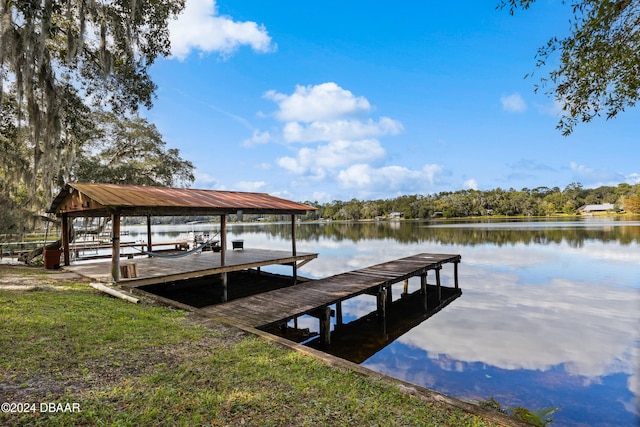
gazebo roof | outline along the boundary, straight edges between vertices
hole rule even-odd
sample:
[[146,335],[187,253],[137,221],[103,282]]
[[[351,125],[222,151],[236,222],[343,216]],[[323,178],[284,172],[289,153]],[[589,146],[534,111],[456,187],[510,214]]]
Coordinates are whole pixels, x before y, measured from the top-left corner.
[[107,216],[117,213],[123,216],[179,216],[231,214],[241,211],[246,214],[303,214],[316,208],[263,193],[207,190],[129,185],[77,183],[68,183],[55,198],[47,212],[73,217],[84,216]]

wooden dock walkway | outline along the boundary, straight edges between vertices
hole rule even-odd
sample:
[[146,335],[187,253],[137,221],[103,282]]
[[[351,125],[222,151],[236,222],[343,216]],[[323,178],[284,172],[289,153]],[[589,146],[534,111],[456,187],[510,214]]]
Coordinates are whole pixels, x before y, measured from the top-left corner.
[[320,337],[328,344],[330,337],[330,306],[335,305],[340,308],[340,302],[365,293],[377,295],[379,311],[384,315],[386,303],[391,301],[391,285],[416,276],[421,276],[421,289],[426,293],[427,275],[430,270],[435,271],[439,300],[440,298],[440,270],[443,264],[454,263],[454,274],[455,288],[458,288],[457,267],[461,259],[460,255],[423,253],[361,269],[336,275],[323,279],[300,283],[294,286],[276,290],[220,304],[201,308],[205,315],[222,317],[246,325],[258,328],[264,328],[278,324],[282,324],[305,314],[320,318]]

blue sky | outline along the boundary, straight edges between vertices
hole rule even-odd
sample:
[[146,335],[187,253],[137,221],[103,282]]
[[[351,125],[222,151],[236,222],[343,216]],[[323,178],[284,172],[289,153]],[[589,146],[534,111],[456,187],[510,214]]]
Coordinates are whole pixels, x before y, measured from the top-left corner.
[[640,123],[637,107],[612,120],[599,119],[578,126],[570,137],[563,137],[556,128],[559,106],[545,94],[533,92],[538,79],[523,77],[535,70],[535,52],[552,36],[563,36],[569,29],[570,9],[558,0],[540,0],[529,10],[512,16],[495,8],[497,1],[424,2],[404,1],[397,2],[290,2],[187,0],[187,9],[170,27],[173,56],[157,61],[150,72],[158,87],[154,108],[144,114],[161,131],[169,147],[175,148],[196,166],[195,188],[264,192],[296,200],[322,201],[385,198],[406,194],[426,194],[464,189],[561,187],[577,181],[588,187],[640,182],[638,138]]

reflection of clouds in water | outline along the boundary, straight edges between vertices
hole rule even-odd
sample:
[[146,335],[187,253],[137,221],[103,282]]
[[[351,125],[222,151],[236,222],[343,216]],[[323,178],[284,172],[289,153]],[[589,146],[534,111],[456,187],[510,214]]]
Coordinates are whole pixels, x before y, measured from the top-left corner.
[[494,265],[511,268],[520,268],[542,264],[557,262],[560,254],[564,258],[578,257],[582,259],[591,259],[599,261],[618,262],[623,264],[636,263],[640,260],[640,245],[631,245],[620,250],[617,244],[609,248],[603,242],[586,242],[583,246],[578,248],[563,244],[536,245],[532,246],[521,244],[516,244],[508,251],[500,250],[500,257],[495,257],[496,249],[494,245],[478,245],[472,248],[457,248],[463,255],[463,261],[470,264]]
[[628,263],[637,263],[640,258],[640,245],[632,245],[624,246],[621,251],[617,243],[612,243],[607,247],[608,243],[596,242],[586,242],[582,248],[568,247],[565,250],[570,253],[576,254],[603,261],[608,261]]
[[500,256],[496,257],[496,250],[494,246],[477,246],[471,251],[461,249],[463,254],[463,263],[470,265],[484,265],[488,266],[493,265],[503,268],[513,269],[524,268],[554,261],[554,253],[558,250],[556,246],[550,250],[543,246],[537,246],[526,248],[526,256],[523,255],[522,245],[515,245],[508,251],[500,250]]
[[345,264],[345,260],[337,258],[329,258],[320,256],[299,269],[299,273],[314,278],[322,278],[342,273],[350,269]]
[[[631,392],[635,394],[636,398],[635,404],[627,405],[632,407],[626,409],[637,414],[640,414],[640,366],[636,366],[634,370],[633,368],[631,375],[628,380],[628,387]],[[640,361],[640,342],[636,341],[635,346],[631,350],[630,359],[636,362]]]
[[638,348],[632,347],[638,343],[637,319],[634,314],[640,303],[640,293],[633,289],[607,286],[599,283],[579,282],[557,279],[544,286],[518,285],[516,275],[498,274],[478,269],[473,272],[467,271],[463,283],[472,277],[483,278],[470,291],[463,290],[463,296],[442,312],[428,320],[429,328],[415,328],[400,339],[403,343],[424,349],[430,357],[436,359],[445,355],[449,358],[466,362],[480,362],[506,369],[548,370],[553,366],[563,364],[569,373],[593,379],[616,372],[636,374]]
[[[529,245],[521,243],[498,247],[492,244],[470,246],[442,245],[432,242],[400,244],[392,240],[376,239],[363,239],[356,242],[320,238],[316,241],[297,241],[298,252],[319,252],[318,258],[300,269],[300,274],[321,278],[423,252],[461,254],[460,279],[463,295],[447,308],[401,338],[400,342],[425,350],[430,358],[447,370],[460,371],[466,363],[478,362],[504,369],[525,369],[545,371],[561,365],[571,374],[584,377],[587,382],[598,382],[601,377],[614,373],[629,374],[628,387],[636,396],[640,395],[638,309],[640,305],[640,292],[636,278],[640,276],[640,246],[612,244],[587,240],[579,247],[571,247],[567,242]],[[399,371],[395,376],[406,377],[399,372],[412,371],[412,382],[431,384],[435,381],[428,372],[416,371],[413,362],[397,357],[392,368],[379,367],[381,372]],[[289,251],[292,244],[289,240],[253,234],[244,237],[250,246]],[[359,298],[343,304],[344,315],[359,317],[375,310],[375,298]],[[451,278],[452,268],[445,264],[442,273],[444,284]],[[317,321],[311,318],[307,327],[317,330]],[[394,296],[402,288],[399,284],[394,287]]]
[[343,315],[353,316],[351,317],[359,318],[369,314],[370,313],[377,310],[377,301],[375,296],[365,295],[360,296],[352,299],[344,303],[343,304]]
[[[305,316],[298,318],[297,325],[298,323],[298,328],[301,329],[309,328],[309,330],[313,332],[313,331],[317,332],[319,328],[318,327],[318,319],[313,318],[308,316]],[[288,323],[292,326],[293,326],[293,322],[291,321]]]
[[[371,251],[358,254],[351,260],[361,267],[420,252],[462,253],[463,260],[460,269],[460,280],[463,296],[424,324],[408,333],[398,341],[425,350],[430,358],[447,370],[461,370],[460,362],[469,363],[478,362],[504,369],[548,370],[561,364],[568,373],[584,377],[587,382],[598,382],[601,377],[615,373],[630,374],[628,387],[636,396],[640,395],[638,367],[640,335],[638,328],[638,309],[640,305],[640,293],[632,277],[640,277],[637,261],[640,257],[640,248],[633,246],[626,254],[616,254],[601,243],[589,243],[580,248],[571,248],[567,245],[514,245],[510,251],[501,250],[498,258],[492,246],[479,245],[473,248],[426,248],[422,245],[410,245],[387,249],[365,244],[363,249]],[[589,271],[553,270],[558,265],[574,265],[579,261]],[[415,376],[430,375],[425,372],[415,372],[415,366],[406,366],[414,381],[431,384],[428,377],[420,380]],[[363,307],[344,304],[344,313],[363,315]],[[524,272],[538,266],[545,274],[529,278]],[[391,371],[403,371],[397,358]],[[611,280],[589,280],[593,277],[611,277]],[[446,265],[442,272],[445,279],[449,273]],[[389,368],[379,368],[390,374]]]
[[[454,254],[459,253],[453,249],[445,250],[441,247],[430,247],[418,244],[404,245],[391,244],[387,245],[378,240],[362,240],[352,248],[334,253],[330,251],[321,251],[318,258],[303,267],[301,271],[313,278],[322,278],[367,267],[420,253],[449,253]],[[446,265],[442,271],[442,277],[452,276],[453,266]]]

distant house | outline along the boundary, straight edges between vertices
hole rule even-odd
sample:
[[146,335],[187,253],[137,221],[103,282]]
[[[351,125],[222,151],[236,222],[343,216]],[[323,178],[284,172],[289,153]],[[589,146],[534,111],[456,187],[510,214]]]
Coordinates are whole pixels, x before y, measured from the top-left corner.
[[392,219],[399,219],[403,217],[403,214],[400,212],[392,212],[389,214],[389,218]]
[[615,208],[614,204],[606,203],[608,204],[598,204],[584,205],[577,210],[581,213],[592,213],[612,211],[616,209]]

